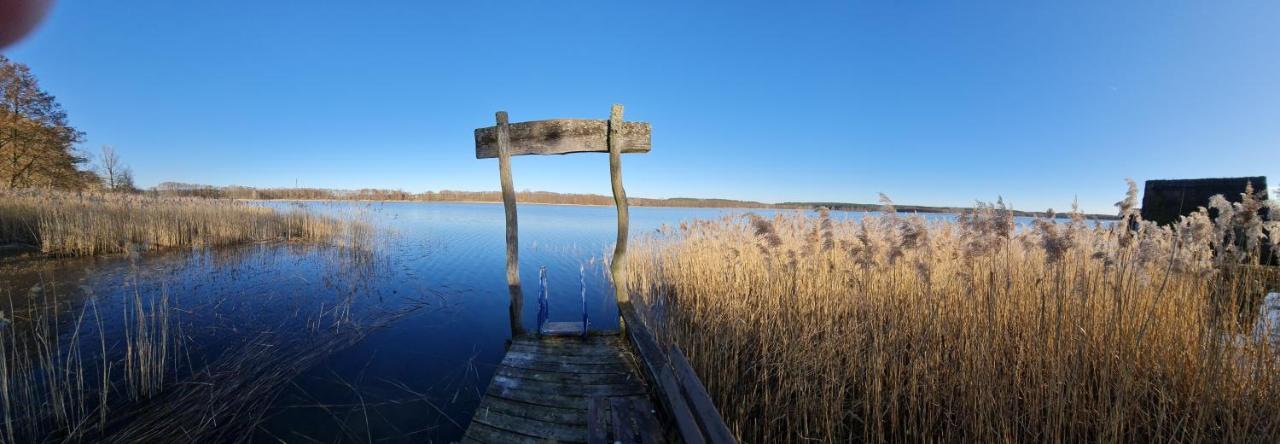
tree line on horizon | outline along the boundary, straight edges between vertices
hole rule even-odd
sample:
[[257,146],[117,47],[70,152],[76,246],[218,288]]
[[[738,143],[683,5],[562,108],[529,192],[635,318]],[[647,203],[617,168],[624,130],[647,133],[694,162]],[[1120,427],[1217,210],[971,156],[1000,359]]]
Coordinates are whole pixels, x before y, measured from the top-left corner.
[[[158,196],[261,200],[348,200],[438,202],[471,202],[502,203],[501,191],[473,191],[445,190],[416,193],[397,189],[368,188],[352,190],[313,188],[259,188],[243,186],[216,186],[175,182],[163,182],[150,190]],[[883,204],[872,204],[837,202],[785,202],[773,204],[746,200],[680,197],[660,199],[656,198],[628,197],[628,203],[633,206],[656,207],[734,208],[757,209],[787,209],[806,210],[822,208],[839,211],[882,211]],[[571,205],[614,206],[613,197],[607,195],[524,190],[516,193],[517,201],[523,203]],[[970,208],[911,205],[895,205],[896,211],[904,213],[962,213]],[[1014,210],[1008,210],[1019,216],[1042,216],[1046,213]],[[1098,219],[1115,219],[1113,215],[1088,215]]]
[[[351,190],[312,188],[260,188],[241,186],[215,186],[174,182],[163,182],[151,190],[159,196],[270,200],[362,200],[440,202],[502,202],[500,191],[472,191],[444,190],[415,193],[396,189],[384,189],[370,188]],[[606,195],[523,190],[516,193],[518,201],[526,203],[577,205],[614,205],[613,197]],[[660,199],[628,197],[629,204],[638,206],[699,207],[776,208],[776,205],[752,201],[721,199],[678,198]]]

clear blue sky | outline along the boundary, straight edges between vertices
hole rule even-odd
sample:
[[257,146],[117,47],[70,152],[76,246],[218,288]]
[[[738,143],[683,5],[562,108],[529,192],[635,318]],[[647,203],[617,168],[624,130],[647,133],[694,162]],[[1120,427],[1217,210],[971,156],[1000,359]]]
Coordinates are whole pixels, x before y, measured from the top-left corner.
[[[809,200],[872,202],[883,191],[900,203],[958,205],[1002,195],[1019,209],[1067,208],[1075,195],[1087,211],[1109,212],[1124,193],[1124,179],[1262,175],[1280,183],[1280,2],[1058,2],[1059,6],[1011,2],[755,3],[491,2],[134,1],[63,0],[35,33],[4,53],[32,67],[45,88],[58,96],[76,126],[87,132],[86,151],[113,144],[145,187],[164,181],[261,186],[380,187],[416,191],[444,189],[496,190],[496,160],[474,160],[472,129],[493,124],[493,111],[508,110],[513,121],[566,117],[606,117],[611,103],[625,103],[627,119],[653,123],[653,152],[624,157],[628,194],[649,197],[724,197],[766,201]],[[607,155],[516,158],[516,188],[608,194]]]

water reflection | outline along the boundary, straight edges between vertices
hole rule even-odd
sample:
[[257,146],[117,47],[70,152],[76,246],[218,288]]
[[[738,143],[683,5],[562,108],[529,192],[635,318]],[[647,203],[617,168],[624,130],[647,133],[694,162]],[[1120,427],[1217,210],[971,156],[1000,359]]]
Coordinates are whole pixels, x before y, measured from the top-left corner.
[[[381,234],[375,246],[367,249],[314,248],[296,244],[263,244],[213,250],[180,251],[125,257],[0,262],[0,308],[12,322],[5,331],[19,331],[31,318],[31,305],[51,296],[62,314],[56,327],[64,337],[77,330],[86,351],[98,346],[114,357],[126,355],[130,340],[137,342],[137,308],[169,312],[167,375],[187,382],[156,396],[160,403],[113,405],[105,426],[116,436],[137,440],[159,440],[179,427],[220,442],[248,433],[256,441],[449,441],[459,439],[515,327],[536,322],[536,287],[513,298],[505,280],[504,216],[501,204],[345,203],[302,203],[315,211],[366,215]],[[548,268],[551,321],[580,320],[579,270],[583,269],[588,313],[594,329],[617,329],[617,313],[604,262],[617,231],[614,208],[528,205],[520,206],[521,281],[536,282],[539,266]],[[742,210],[653,208],[631,209],[632,233],[644,234],[694,218],[717,218]],[[77,315],[97,309],[103,321],[76,324]],[[245,430],[225,425],[248,419],[261,425]],[[837,217],[862,217],[865,213],[835,213]],[[92,374],[97,364],[85,362],[85,372]],[[112,378],[122,377],[122,367],[115,368]]]

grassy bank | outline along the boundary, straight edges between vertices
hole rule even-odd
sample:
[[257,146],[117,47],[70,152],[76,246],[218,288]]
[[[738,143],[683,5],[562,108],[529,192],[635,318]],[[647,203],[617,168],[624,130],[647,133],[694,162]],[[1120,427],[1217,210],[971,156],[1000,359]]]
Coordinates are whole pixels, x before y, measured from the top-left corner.
[[1041,220],[1031,227],[1017,228],[1004,205],[984,206],[953,222],[927,222],[918,217],[887,216],[840,222],[823,214],[766,218],[751,215],[685,224],[645,238],[632,247],[625,283],[642,303],[661,338],[685,349],[731,427],[744,442],[855,441],[1131,441],[1273,442],[1280,438],[1280,345],[1255,330],[1257,306],[1265,286],[1267,267],[1238,267],[1253,260],[1264,223],[1253,216],[1260,202],[1214,204],[1223,215],[1214,222],[1202,211],[1169,228],[1137,221],[1135,190],[1122,206],[1123,222],[1101,227],[1076,216],[1068,224]]
[[259,241],[290,240],[351,245],[360,243],[371,234],[365,223],[317,215],[300,209],[280,210],[222,199],[152,197],[124,194],[86,194],[42,190],[38,191],[0,191],[0,243],[14,243],[26,245],[50,255],[81,256],[174,248],[191,248],[221,246]]

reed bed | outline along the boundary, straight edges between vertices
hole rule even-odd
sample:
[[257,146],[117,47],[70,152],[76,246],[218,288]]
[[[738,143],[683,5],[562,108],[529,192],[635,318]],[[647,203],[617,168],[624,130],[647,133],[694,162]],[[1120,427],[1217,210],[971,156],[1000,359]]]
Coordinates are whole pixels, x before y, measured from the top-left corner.
[[1257,331],[1257,307],[1268,286],[1275,289],[1274,267],[1257,267],[1265,230],[1280,234],[1280,224],[1258,218],[1259,209],[1276,204],[1251,198],[1236,205],[1214,198],[1215,219],[1204,209],[1170,227],[1141,221],[1135,208],[1137,192],[1131,182],[1130,195],[1120,204],[1122,221],[1108,225],[1088,222],[1076,211],[1067,222],[1044,218],[1020,227],[1004,204],[983,205],[954,221],[931,221],[895,213],[886,197],[884,215],[839,221],[823,210],[815,214],[746,215],[686,223],[636,240],[622,280],[662,341],[678,344],[688,355],[733,431],[745,442],[952,441],[976,442],[1177,441],[1275,442],[1280,440],[1280,348],[1273,331]]
[[179,374],[179,358],[185,346],[167,291],[156,297],[145,297],[136,291],[119,303],[121,325],[118,336],[108,338],[103,320],[110,315],[92,298],[77,309],[57,296],[63,291],[55,283],[49,282],[31,289],[22,306],[9,305],[0,315],[0,442],[12,443],[59,439],[77,441],[93,430],[100,431],[108,424],[110,407],[124,403],[136,403],[154,396]]
[[312,310],[298,310],[266,326],[247,326],[214,360],[195,365],[190,350],[197,347],[183,330],[196,328],[175,318],[185,311],[171,304],[168,294],[128,297],[121,306],[122,332],[102,326],[105,316],[94,298],[74,312],[47,292],[42,290],[29,310],[19,310],[0,333],[0,443],[43,442],[248,442],[272,402],[295,376],[384,326],[420,308],[423,304],[411,304],[401,309],[376,311],[353,319],[350,300]]
[[353,302],[349,299],[332,306],[320,306],[318,310],[289,317],[270,327],[246,336],[218,358],[148,402],[126,410],[109,428],[109,434],[100,438],[102,442],[125,443],[148,442],[248,442],[279,395],[295,377],[340,351],[358,342],[373,331],[385,326],[425,306],[417,303],[395,310],[383,310],[354,320],[350,314]]
[[46,254],[61,256],[85,256],[165,249],[214,247],[254,242],[285,240],[324,243],[357,247],[368,241],[373,233],[368,224],[357,220],[318,215],[301,208],[279,210],[232,200],[214,199],[162,197],[113,193],[74,193],[49,190],[2,190],[0,194],[0,244],[9,243],[25,244]]
[[88,287],[71,288],[43,278],[25,294],[6,294],[9,304],[0,309],[0,444],[35,442],[242,442],[250,440],[275,398],[296,375],[364,338],[370,333],[428,305],[428,301],[409,297],[391,307],[362,297],[361,281],[383,263],[347,249],[324,248],[319,258],[334,269],[323,277],[332,292],[277,295],[261,294],[246,301],[242,293],[215,294],[194,299],[189,295],[170,295],[168,284],[146,285],[138,267],[125,278],[124,291],[110,295],[97,295]]

